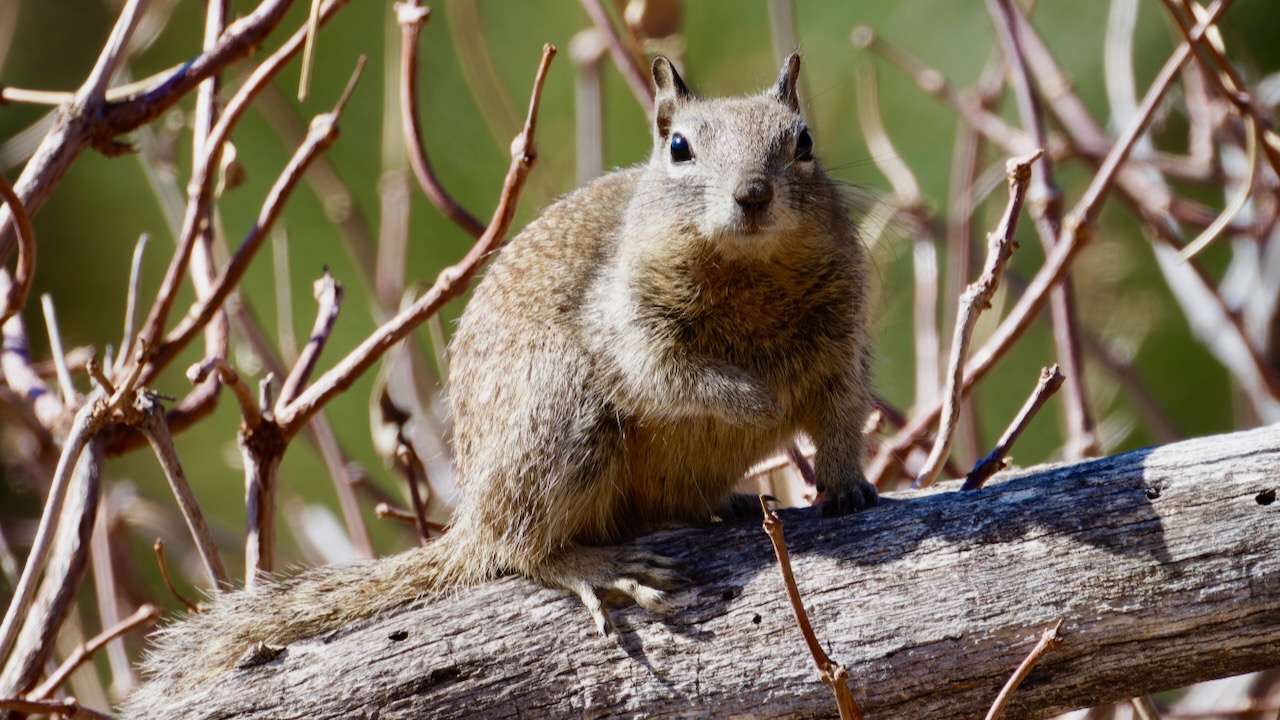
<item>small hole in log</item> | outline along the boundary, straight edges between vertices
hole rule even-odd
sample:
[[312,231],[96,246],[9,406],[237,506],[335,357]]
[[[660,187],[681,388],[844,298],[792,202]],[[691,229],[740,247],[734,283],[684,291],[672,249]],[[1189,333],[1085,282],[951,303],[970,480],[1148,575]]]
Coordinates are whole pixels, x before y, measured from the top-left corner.
[[1277,494],[1275,489],[1268,489],[1259,493],[1256,497],[1256,502],[1260,505],[1266,506],[1272,504],[1276,499]]
[[401,630],[392,633],[388,636],[390,640],[397,642],[403,641],[407,639],[408,635],[407,631]]
[[1154,500],[1159,498],[1161,494],[1160,488],[1156,487],[1149,487],[1145,489],[1145,493],[1146,497],[1150,500]]
[[762,618],[760,614],[755,614],[752,619],[752,623],[758,625],[762,622]]

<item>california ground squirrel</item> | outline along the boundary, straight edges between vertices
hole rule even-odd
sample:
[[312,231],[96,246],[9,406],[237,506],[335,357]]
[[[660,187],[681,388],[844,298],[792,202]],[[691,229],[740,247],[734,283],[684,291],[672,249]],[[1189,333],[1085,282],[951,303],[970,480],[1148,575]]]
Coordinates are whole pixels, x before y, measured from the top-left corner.
[[512,573],[578,593],[602,632],[611,624],[597,592],[625,594],[647,609],[664,610],[681,579],[664,557],[610,546],[671,520],[701,522],[728,511],[734,487],[748,468],[804,431],[817,445],[815,468],[825,514],[840,514],[874,504],[877,495],[860,470],[863,425],[870,406],[866,262],[840,191],[818,165],[796,93],[800,56],[789,56],[773,88],[758,97],[700,98],[690,94],[670,61],[659,56],[651,67],[656,87],[653,154],[646,165],[608,174],[551,205],[503,250],[467,305],[455,335],[448,393],[455,423],[455,448],[461,497],[449,531],[425,547],[380,560],[324,567],[217,598],[206,611],[159,632],[149,666],[152,676],[125,708],[125,717],[162,715],[165,695],[221,673],[257,644],[286,645],[431,593]]

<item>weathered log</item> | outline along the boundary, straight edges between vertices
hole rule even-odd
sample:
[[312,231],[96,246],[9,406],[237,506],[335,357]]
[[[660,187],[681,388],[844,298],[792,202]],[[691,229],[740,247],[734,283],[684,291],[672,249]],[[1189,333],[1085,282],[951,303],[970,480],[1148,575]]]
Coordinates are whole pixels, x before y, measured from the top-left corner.
[[[855,695],[869,719],[979,718],[1045,627],[1062,618],[1065,641],[1029,676],[1015,695],[1008,717],[1029,718],[1280,664],[1280,436],[1280,425],[1247,432],[1194,440],[1073,465],[1007,473],[979,492],[955,492],[956,485],[887,497],[873,510],[840,520],[822,520],[809,510],[783,513],[796,576],[819,638],[833,658],[848,667]],[[296,643],[265,665],[233,671],[188,696],[166,698],[167,717],[252,718],[676,717],[835,717],[833,697],[818,680],[789,608],[770,546],[758,524],[743,522],[666,532],[637,543],[680,558],[692,582],[685,610],[659,620],[634,607],[617,612],[622,634],[598,638],[578,600],[513,578],[397,609],[318,638]]]

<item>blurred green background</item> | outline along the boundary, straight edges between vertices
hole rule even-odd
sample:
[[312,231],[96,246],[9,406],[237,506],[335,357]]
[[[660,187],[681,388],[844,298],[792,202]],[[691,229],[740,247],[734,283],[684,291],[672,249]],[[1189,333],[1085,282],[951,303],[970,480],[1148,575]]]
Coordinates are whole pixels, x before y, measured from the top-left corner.
[[[450,0],[436,4],[422,39],[420,92],[426,145],[443,184],[476,216],[487,219],[497,196],[543,42],[561,48],[547,81],[538,131],[539,161],[521,202],[515,227],[520,227],[559,194],[576,187],[573,70],[567,51],[571,38],[590,23],[574,0]],[[794,2],[797,44],[804,54],[803,83],[818,153],[834,176],[851,184],[864,207],[888,188],[865,148],[855,111],[855,70],[873,58],[850,45],[851,28],[863,24],[945,73],[958,88],[973,85],[996,44],[985,6],[977,0],[823,1]],[[119,344],[131,252],[139,233],[152,233],[144,273],[144,299],[154,296],[174,239],[137,157],[107,158],[88,152],[77,161],[35,223],[41,250],[35,292],[53,295],[66,346]],[[1153,264],[1147,241],[1124,211],[1108,208],[1098,242],[1081,258],[1074,275],[1083,323],[1116,346],[1133,349],[1137,369],[1180,433],[1190,436],[1221,432],[1250,420],[1236,412],[1227,373],[1195,342]],[[342,137],[326,156],[353,195],[354,211],[376,239],[386,173],[405,173],[395,106],[399,38],[390,1],[354,0],[321,33],[309,99],[295,102],[299,65],[293,63],[276,83],[282,103],[303,121],[331,107],[361,53],[370,63],[341,122]],[[118,10],[117,3],[92,0],[0,0],[12,6],[0,83],[29,88],[72,90],[87,74]],[[693,0],[684,4],[684,77],[694,89],[713,94],[753,92],[769,84],[778,72],[765,0]],[[329,209],[304,185],[288,204],[281,225],[287,230],[295,334],[305,340],[313,319],[312,282],[326,265],[346,287],[346,303],[320,366],[327,367],[376,327],[369,290],[339,237]],[[945,209],[956,121],[952,113],[890,68],[880,67],[881,108],[898,154],[911,166],[940,221]],[[912,406],[911,241],[905,225],[893,224],[874,246],[879,298],[877,388],[894,406]],[[236,448],[237,408],[225,392],[217,414],[176,440],[203,506],[219,526],[238,536],[243,522],[243,481]],[[1108,3],[1041,0],[1033,18],[1097,118],[1106,123],[1102,51]],[[232,138],[248,179],[223,197],[217,208],[228,243],[237,245],[294,147],[267,116],[251,109]],[[979,389],[980,447],[988,447],[1019,407],[1055,350],[1042,320]],[[410,180],[413,198],[407,278],[426,285],[468,249],[471,239],[433,209]],[[204,3],[155,0],[155,12],[170,15],[157,39],[129,63],[134,78],[161,71],[198,53]],[[624,166],[644,160],[649,143],[646,119],[620,75],[606,65],[605,166]],[[376,453],[368,431],[372,373],[327,409],[346,451],[376,483],[395,489],[399,479]],[[1251,77],[1278,66],[1273,33],[1280,9],[1272,0],[1241,0],[1228,16],[1227,33]],[[1109,428],[1114,451],[1153,442],[1126,394],[1089,363],[1093,414]],[[301,440],[292,445],[282,469],[282,498],[337,507],[330,480],[310,446]],[[1173,46],[1171,29],[1157,1],[1143,0],[1136,39],[1138,87],[1143,90]],[[155,125],[158,142],[172,156],[171,180],[183,189],[190,171],[190,99]],[[1062,443],[1060,402],[1052,401],[1015,448],[1015,460],[1024,465],[1056,458]],[[0,169],[13,181],[22,168],[20,134],[47,110],[17,104],[0,107]],[[256,258],[241,291],[269,331],[275,333],[276,303],[269,243]],[[108,463],[108,478],[135,482],[140,492],[172,504],[153,455],[143,450]],[[10,537],[38,515],[39,498],[24,487],[1,484],[0,523]],[[1012,272],[1028,279],[1043,260],[1038,241],[1025,222]],[[476,46],[483,47],[501,93],[483,103],[476,101]],[[47,342],[35,294],[25,313],[34,354],[47,358]],[[194,351],[168,371],[157,389],[180,397],[190,389],[180,370],[201,355]],[[405,536],[374,517],[364,504],[380,552],[404,546]],[[1091,174],[1070,164],[1058,173],[1070,205]],[[977,214],[976,241],[993,225],[1004,200],[1002,190]],[[297,3],[267,49],[305,21],[306,3]],[[1228,257],[1220,246],[1204,257],[1210,272],[1220,271]],[[1168,149],[1178,150],[1182,118],[1170,115]],[[150,567],[148,538],[137,538],[139,566]],[[464,306],[455,301],[445,313],[445,332]],[[252,59],[226,76],[232,84],[252,67]],[[251,376],[255,367],[233,353],[232,363]],[[1200,192],[1201,200],[1221,208],[1222,196]],[[414,338],[431,355],[426,330]],[[241,0],[232,9],[247,13],[255,4]],[[281,525],[285,552],[292,553],[288,531]],[[1002,159],[989,150],[981,167]]]

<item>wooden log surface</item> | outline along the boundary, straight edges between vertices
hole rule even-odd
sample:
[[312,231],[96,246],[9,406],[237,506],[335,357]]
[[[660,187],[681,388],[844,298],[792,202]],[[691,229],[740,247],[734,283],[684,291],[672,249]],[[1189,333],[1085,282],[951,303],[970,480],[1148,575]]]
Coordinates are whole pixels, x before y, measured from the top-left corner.
[[[832,658],[848,667],[853,689],[868,719],[980,719],[1001,686],[1047,626],[1062,618],[1064,642],[1022,683],[1007,718],[1042,718],[1066,710],[1280,664],[1280,425],[1068,465],[1004,474],[983,490],[961,493],[949,482],[933,490],[885,497],[877,508],[848,518],[824,521],[807,509],[782,513],[795,573],[819,639]],[[767,537],[756,522],[737,522],[660,533],[636,543],[679,558],[692,582],[680,613],[657,619],[634,607],[615,612],[623,634],[599,638],[577,600],[514,577],[397,609],[321,637],[295,643],[266,665],[233,671],[188,696],[166,698],[167,717],[239,718],[408,718],[669,717],[812,718],[837,716],[831,693],[820,682],[793,619]]]

